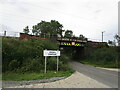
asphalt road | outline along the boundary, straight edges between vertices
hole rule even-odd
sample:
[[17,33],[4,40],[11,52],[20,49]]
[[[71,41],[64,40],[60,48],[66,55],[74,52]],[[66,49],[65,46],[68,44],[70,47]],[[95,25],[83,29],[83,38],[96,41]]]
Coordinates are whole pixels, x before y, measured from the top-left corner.
[[87,76],[100,82],[111,87],[112,88],[118,88],[118,73],[119,72],[115,71],[106,70],[94,67],[89,65],[85,65],[78,62],[72,61],[70,61],[69,64],[77,71]]

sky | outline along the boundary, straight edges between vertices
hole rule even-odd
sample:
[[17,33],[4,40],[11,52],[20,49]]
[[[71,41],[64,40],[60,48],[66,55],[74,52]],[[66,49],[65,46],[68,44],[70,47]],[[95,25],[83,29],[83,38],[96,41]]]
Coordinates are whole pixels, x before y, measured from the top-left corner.
[[82,34],[90,40],[97,41],[101,41],[102,39],[102,32],[104,32],[103,35],[103,40],[107,42],[109,40],[114,40],[114,35],[118,33],[118,1],[120,0],[0,0],[0,35],[1,35],[5,32],[3,31],[7,31],[7,35],[19,36],[18,35],[19,32],[23,32],[23,28],[27,27],[28,25],[31,31],[33,25],[35,25],[43,20],[47,21],[54,20],[55,20],[62,24],[64,30],[72,30],[74,33],[74,35],[78,36],[81,34]]

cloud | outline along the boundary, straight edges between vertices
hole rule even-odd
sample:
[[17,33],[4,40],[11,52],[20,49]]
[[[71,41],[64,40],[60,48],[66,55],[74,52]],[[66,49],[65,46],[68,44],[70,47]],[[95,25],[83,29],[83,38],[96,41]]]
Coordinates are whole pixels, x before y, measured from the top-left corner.
[[[16,9],[20,12],[28,13],[29,11],[28,5],[29,6],[28,2],[24,2],[19,0],[1,0],[0,3],[2,6],[3,4],[3,9],[7,7],[7,8],[12,9]],[[14,8],[11,8],[12,7]]]
[[95,11],[95,13],[99,13],[103,10],[99,9]]
[[17,0],[0,0],[0,3],[3,4],[12,4],[12,5],[17,3],[19,1]]
[[1,30],[2,31],[11,30],[9,31],[14,30],[12,28],[6,25],[2,24],[0,24]]
[[104,0],[106,2],[103,2],[103,0],[2,0],[0,2],[0,3],[3,7],[3,9],[2,13],[4,14],[3,16],[3,20],[2,24],[5,26],[8,26],[7,30],[10,30],[9,27],[13,30],[11,31],[22,31],[25,26],[30,26],[34,25],[38,23],[42,20],[48,21],[52,20],[56,20],[63,24],[64,28],[64,29],[68,29],[73,30],[75,35],[77,35],[82,34],[91,38],[97,37],[97,39],[101,39],[101,32],[102,30],[106,30],[106,34],[108,30],[108,32],[116,33],[116,29],[114,25],[116,25],[117,18],[117,6],[114,5],[118,5],[117,4],[115,0]]

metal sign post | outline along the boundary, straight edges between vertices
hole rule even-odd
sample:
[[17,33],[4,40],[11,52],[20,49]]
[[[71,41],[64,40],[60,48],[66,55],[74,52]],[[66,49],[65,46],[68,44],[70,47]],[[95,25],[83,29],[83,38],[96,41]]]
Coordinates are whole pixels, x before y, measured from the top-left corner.
[[47,60],[47,56],[57,56],[57,72],[58,70],[59,58],[58,56],[60,56],[60,51],[56,50],[58,51],[54,50],[45,50],[44,49],[43,54],[45,57],[45,74],[46,72],[46,66]]
[[46,72],[46,63],[47,57],[45,55],[45,74]]
[[58,70],[58,69],[59,57],[57,55],[57,72]]

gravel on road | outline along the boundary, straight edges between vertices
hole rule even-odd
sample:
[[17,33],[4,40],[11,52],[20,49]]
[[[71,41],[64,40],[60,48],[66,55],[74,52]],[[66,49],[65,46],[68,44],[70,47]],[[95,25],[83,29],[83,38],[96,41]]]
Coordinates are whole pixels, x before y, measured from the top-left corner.
[[40,83],[51,82],[58,80],[65,79],[67,77],[53,77],[53,78],[41,80],[37,80],[23,81],[2,81],[2,87],[12,87],[16,86],[27,85]]

